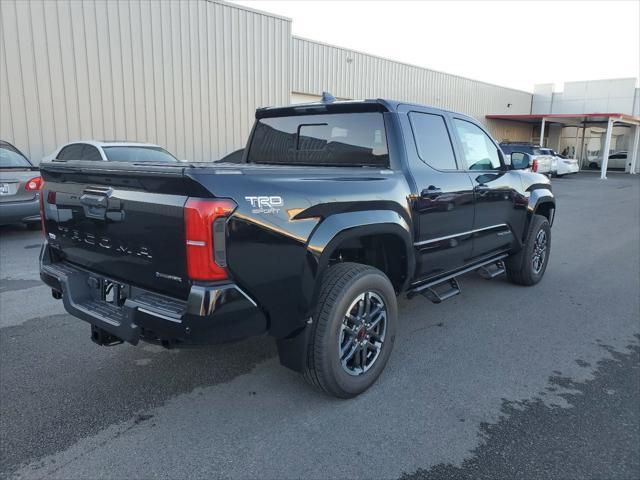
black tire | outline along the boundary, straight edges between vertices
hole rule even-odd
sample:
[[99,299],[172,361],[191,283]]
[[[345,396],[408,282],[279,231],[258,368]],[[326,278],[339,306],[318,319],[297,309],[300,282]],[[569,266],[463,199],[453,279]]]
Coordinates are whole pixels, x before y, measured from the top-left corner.
[[[395,339],[397,316],[397,300],[393,286],[385,274],[379,270],[370,266],[355,263],[345,262],[330,267],[323,277],[312,325],[312,329],[307,350],[307,362],[304,377],[306,381],[327,394],[342,398],[351,398],[367,390],[381,374],[391,353]],[[357,348],[360,342],[369,342],[369,331],[363,326],[368,324],[363,320],[359,332],[351,337],[347,336],[343,322],[352,322],[346,318],[348,307],[358,308],[360,302],[353,304],[369,291],[370,307],[376,302],[376,312],[380,299],[386,311],[386,318],[377,322],[377,329],[384,328],[383,339],[379,348],[370,350],[367,345],[363,356],[351,357],[352,363],[362,365],[363,357],[365,366],[360,373],[348,373],[350,367],[347,363],[343,366],[340,351],[344,341],[346,351],[347,343],[351,340],[353,348]],[[380,334],[372,334],[371,341],[377,344],[380,339],[375,336]],[[365,367],[371,353],[371,363],[367,370]],[[365,329],[362,339],[359,337]],[[360,318],[360,311],[356,317]]]
[[[506,262],[506,269],[508,278],[514,283],[521,285],[530,286],[538,283],[543,277],[547,267],[549,260],[551,244],[551,234],[549,222],[546,217],[539,215],[534,215],[531,221],[525,243],[522,249],[516,254],[509,257]],[[545,239],[545,249],[543,257],[540,263],[536,263],[534,257],[535,252],[539,259],[540,251],[536,240],[540,238],[539,235],[544,235]]]
[[589,163],[589,168],[592,169],[597,169],[599,168],[597,163],[593,162]]

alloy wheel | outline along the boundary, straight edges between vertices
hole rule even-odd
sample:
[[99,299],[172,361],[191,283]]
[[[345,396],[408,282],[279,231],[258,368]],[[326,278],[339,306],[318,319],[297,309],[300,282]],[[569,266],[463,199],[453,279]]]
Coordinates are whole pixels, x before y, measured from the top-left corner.
[[350,375],[357,376],[366,372],[374,365],[380,354],[385,338],[387,326],[387,309],[384,301],[381,296],[371,291],[367,291],[357,296],[349,306],[344,316],[339,334],[339,360],[344,371]]
[[540,229],[537,234],[534,243],[532,258],[532,267],[533,271],[536,275],[540,273],[544,266],[546,258],[547,248],[548,243],[547,240],[547,235],[544,229]]

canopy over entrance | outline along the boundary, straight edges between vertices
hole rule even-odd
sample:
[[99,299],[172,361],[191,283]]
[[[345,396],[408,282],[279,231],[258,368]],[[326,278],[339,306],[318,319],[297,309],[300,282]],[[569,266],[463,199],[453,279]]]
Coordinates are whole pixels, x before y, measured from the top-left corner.
[[621,113],[588,113],[584,114],[546,114],[486,115],[486,119],[503,120],[534,125],[540,125],[540,145],[544,146],[545,124],[559,124],[563,126],[570,127],[570,126],[583,128],[597,124],[606,125],[606,133],[604,145],[602,153],[601,172],[601,178],[605,180],[607,170],[612,131],[615,124],[623,125],[627,125],[634,129],[635,133],[628,153],[631,157],[630,174],[636,173],[637,161],[640,136],[640,117]]

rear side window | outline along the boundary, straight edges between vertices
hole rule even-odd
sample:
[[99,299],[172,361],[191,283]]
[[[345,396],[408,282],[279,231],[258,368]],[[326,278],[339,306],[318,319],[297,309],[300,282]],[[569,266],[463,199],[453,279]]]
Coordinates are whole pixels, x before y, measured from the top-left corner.
[[78,160],[82,159],[83,149],[84,144],[72,144],[63,148],[58,154],[57,159],[62,160]]
[[414,112],[411,112],[409,115],[418,154],[421,159],[430,166],[439,170],[455,170],[457,167],[454,155],[450,136],[443,117],[439,115]]
[[377,112],[364,112],[360,113],[341,113],[265,118],[259,120],[255,127],[248,153],[248,163],[332,166],[364,166],[389,167],[389,159],[383,115]]
[[98,161],[102,161],[102,158],[97,148],[91,145],[85,144],[83,148],[82,158],[83,160]]

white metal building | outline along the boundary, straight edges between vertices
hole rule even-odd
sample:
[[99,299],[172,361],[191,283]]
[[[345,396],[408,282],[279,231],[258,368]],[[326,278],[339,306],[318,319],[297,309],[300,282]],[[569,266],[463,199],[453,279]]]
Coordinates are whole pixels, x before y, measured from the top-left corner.
[[201,0],[178,1],[98,0],[94,1],[2,0],[0,4],[0,137],[13,143],[36,161],[62,143],[79,139],[114,139],[157,143],[164,146],[180,158],[213,160],[241,146],[247,138],[256,106],[284,104],[289,102],[291,23],[289,19],[217,2]]
[[536,125],[486,115],[530,115],[534,94],[469,79],[292,36],[290,19],[215,0],[1,0],[0,5],[0,139],[10,141],[37,162],[61,143],[82,139],[125,140],[161,144],[180,158],[213,161],[245,145],[256,107],[316,100],[325,89],[339,98],[391,98],[433,105],[467,113],[485,123],[497,140],[532,140]]

